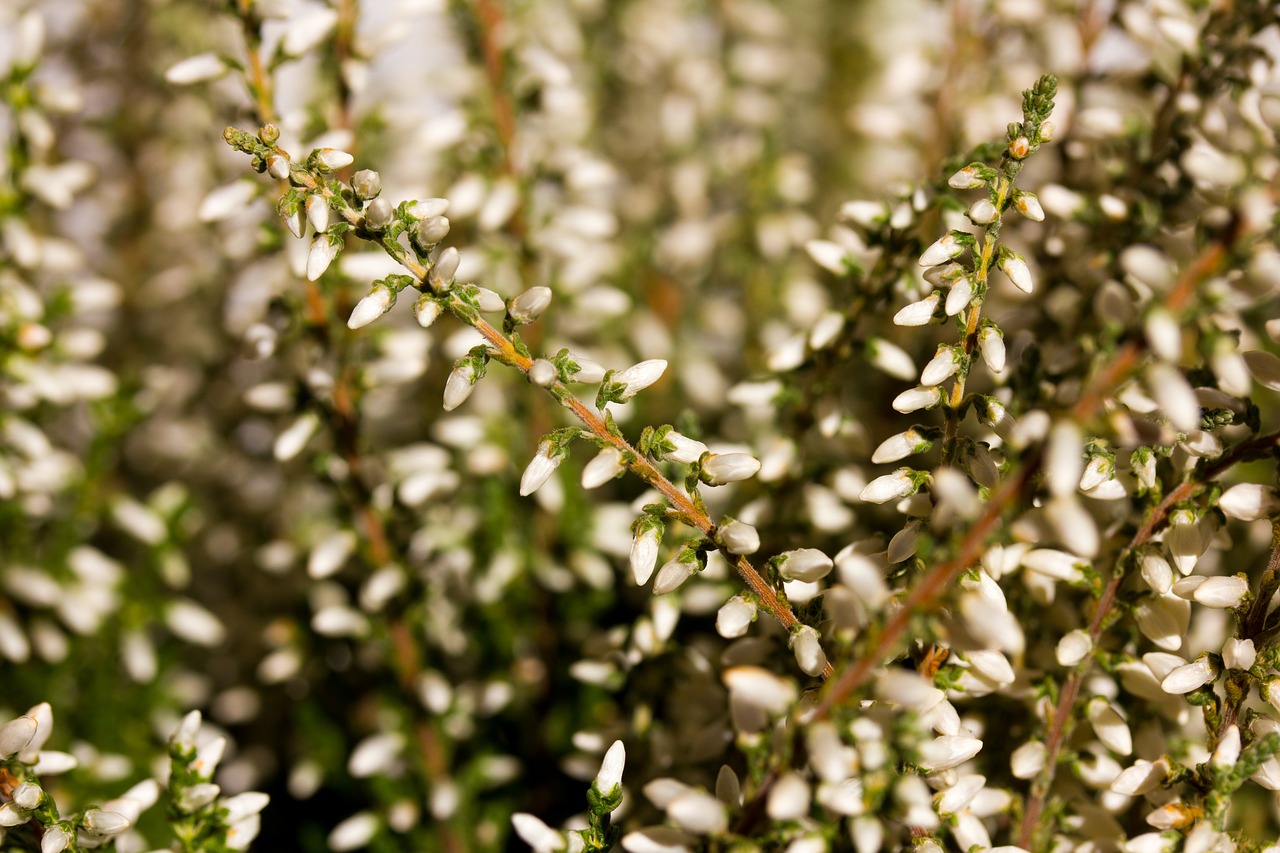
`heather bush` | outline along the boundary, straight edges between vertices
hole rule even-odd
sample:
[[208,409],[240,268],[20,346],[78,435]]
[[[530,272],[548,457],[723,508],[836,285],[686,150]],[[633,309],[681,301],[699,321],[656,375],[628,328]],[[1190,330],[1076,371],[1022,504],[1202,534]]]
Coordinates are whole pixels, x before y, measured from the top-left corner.
[[0,637],[0,821],[5,849],[429,851],[1191,851],[1280,851],[1280,461],[1279,8],[1266,2],[697,0],[231,0],[223,3],[50,0],[0,8],[0,94]]

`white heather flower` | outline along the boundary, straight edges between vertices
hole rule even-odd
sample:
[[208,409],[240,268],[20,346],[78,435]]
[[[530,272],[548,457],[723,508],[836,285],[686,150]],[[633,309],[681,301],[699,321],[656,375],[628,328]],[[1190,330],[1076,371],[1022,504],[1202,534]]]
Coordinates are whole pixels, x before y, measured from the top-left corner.
[[798,820],[808,816],[811,803],[812,792],[808,783],[800,773],[792,771],[781,775],[774,784],[767,799],[766,812],[771,819],[779,821],[786,820]]
[[1219,768],[1229,768],[1233,766],[1239,761],[1242,748],[1240,732],[1238,726],[1233,724],[1227,728],[1213,754],[1211,760],[1213,766]]
[[913,519],[894,535],[890,541],[887,550],[887,559],[889,563],[894,564],[907,560],[916,553],[923,530],[922,522],[918,519]]
[[949,316],[955,316],[968,307],[973,297],[973,282],[968,276],[961,276],[952,285],[947,294],[944,306],[945,313]]
[[666,459],[684,464],[691,464],[698,461],[708,449],[704,443],[690,438],[672,429],[666,434],[666,439],[674,446],[674,450],[665,455]]
[[1121,772],[1113,781],[1110,787],[1112,791],[1127,796],[1138,796],[1153,790],[1161,784],[1168,775],[1169,765],[1163,758],[1155,762],[1139,759],[1130,767]]
[[199,220],[206,223],[216,222],[228,219],[241,213],[257,194],[257,186],[245,181],[237,180],[231,183],[221,186],[209,192],[200,203],[197,213]]
[[525,468],[525,473],[520,476],[520,497],[526,497],[540,489],[554,473],[564,459],[564,453],[555,453],[551,442],[539,442],[538,450]]
[[974,223],[978,225],[987,225],[995,221],[999,215],[998,211],[989,199],[981,199],[971,205],[967,212],[968,218]]
[[266,793],[254,791],[247,791],[225,799],[219,805],[227,810],[226,823],[235,824],[261,812],[271,800]]
[[760,547],[760,539],[759,534],[755,527],[737,520],[733,520],[717,528],[716,542],[730,554],[735,555],[747,555],[755,553]]
[[488,313],[494,313],[500,311],[504,311],[506,307],[506,303],[498,293],[488,288],[477,287],[475,297],[477,306],[481,312]]
[[996,375],[1004,371],[1006,363],[1006,349],[1002,332],[994,325],[989,324],[983,327],[978,335],[978,344],[982,358],[989,370]]
[[1056,653],[1057,660],[1060,665],[1068,668],[1076,666],[1091,653],[1093,646],[1093,639],[1087,631],[1080,629],[1076,629],[1063,636],[1057,644]]
[[168,68],[165,73],[165,78],[168,83],[179,86],[187,85],[214,80],[224,75],[228,68],[224,60],[215,52],[205,52],[182,60]]
[[1011,772],[1016,779],[1032,779],[1044,768],[1047,758],[1047,746],[1042,741],[1034,740],[1025,743],[1015,749],[1011,756]]
[[812,582],[827,576],[835,564],[830,557],[817,549],[803,548],[784,553],[778,565],[778,571],[785,579]]
[[935,292],[929,296],[919,301],[909,304],[898,311],[893,318],[893,324],[908,327],[928,325],[932,319],[941,298],[941,293]]
[[596,786],[602,794],[608,795],[620,785],[625,765],[625,749],[622,741],[616,740],[607,751],[604,757],[595,781]]
[[660,536],[658,529],[653,526],[647,526],[637,535],[633,538],[629,558],[630,567],[636,584],[642,586],[649,580],[653,573],[658,555]]
[[866,348],[866,355],[871,365],[890,376],[905,381],[911,381],[917,374],[917,370],[914,362],[909,354],[899,346],[881,338],[872,338],[867,341]]
[[369,200],[375,198],[381,193],[382,185],[380,174],[375,170],[358,170],[352,177],[351,186],[354,193],[360,200]]
[[1035,194],[1027,192],[1018,193],[1014,205],[1018,212],[1031,221],[1040,222],[1044,220],[1045,214],[1040,202]]
[[450,246],[441,252],[432,267],[430,274],[430,285],[432,289],[437,291],[445,289],[455,276],[460,262],[460,254],[455,247]]
[[869,483],[860,493],[859,499],[865,502],[874,503],[883,503],[905,497],[915,492],[916,485],[910,468],[901,468],[891,473],[877,478]]
[[326,199],[319,193],[313,193],[307,197],[305,205],[306,218],[316,232],[324,232],[328,227],[330,219],[330,208]]
[[975,163],[961,169],[952,175],[948,180],[948,185],[957,190],[973,189],[985,186],[986,182],[979,176],[979,171]]
[[623,401],[628,400],[640,391],[652,385],[660,379],[668,365],[667,361],[662,359],[650,359],[613,374],[612,381],[623,384],[626,388],[620,396]]
[[1227,609],[1238,608],[1249,591],[1248,581],[1238,576],[1216,576],[1207,578],[1195,588],[1192,597],[1196,602],[1209,607]]
[[920,385],[925,386],[935,386],[940,384],[957,372],[959,364],[953,349],[946,345],[940,345],[934,357],[923,369],[920,378]]
[[821,674],[827,665],[827,658],[822,649],[817,630],[809,626],[805,625],[793,631],[790,638],[790,644],[800,669],[809,675],[814,676]]
[[474,367],[470,361],[464,361],[455,366],[446,381],[443,396],[443,407],[445,411],[452,411],[462,404],[471,394],[474,389]]
[[422,221],[445,214],[449,208],[449,200],[442,198],[432,198],[415,201],[407,207],[407,212],[410,218],[418,221]]
[[745,635],[750,625],[756,619],[758,606],[752,601],[745,598],[740,594],[729,599],[719,610],[717,614],[716,625],[717,633],[727,639],[733,639]]
[[1164,538],[1164,542],[1174,567],[1183,575],[1189,575],[1194,569],[1207,544],[1203,540],[1199,522],[1192,511],[1183,509],[1172,512],[1169,517],[1169,526]]
[[382,732],[367,737],[358,743],[349,756],[347,765],[348,773],[355,778],[368,778],[386,770],[403,752],[406,742],[404,736],[397,732]]
[[535,286],[523,292],[512,299],[508,307],[508,313],[515,322],[521,324],[527,324],[538,318],[550,306],[553,294],[550,288],[543,286]]
[[120,813],[105,811],[98,809],[91,809],[85,812],[83,825],[85,830],[95,835],[107,836],[116,835],[125,831],[130,825],[130,821]]
[[1175,428],[1183,432],[1190,432],[1200,425],[1201,410],[1199,402],[1193,389],[1181,372],[1176,367],[1164,362],[1155,362],[1148,366],[1145,376],[1147,386],[1151,391],[1158,405],[1159,412],[1167,417]]
[[1275,488],[1251,483],[1244,483],[1233,486],[1221,494],[1218,505],[1221,510],[1229,517],[1245,521],[1251,521],[1276,515],[1280,508],[1280,499]]
[[348,329],[355,330],[368,325],[388,312],[395,305],[397,293],[391,288],[380,284],[374,286],[369,293],[360,300],[354,308],[347,322]]
[[354,157],[349,153],[335,148],[322,148],[316,155],[316,160],[320,168],[325,171],[336,171],[351,165],[354,161]]
[[425,293],[418,296],[413,307],[414,317],[421,328],[429,328],[444,311],[439,303]]
[[914,429],[910,429],[894,435],[882,442],[873,453],[871,461],[876,464],[884,464],[898,461],[908,456],[927,450],[931,444]]
[[412,233],[413,239],[423,247],[432,247],[444,240],[449,234],[451,225],[449,219],[443,216],[434,216],[418,222]]
[[1254,641],[1250,639],[1233,638],[1227,640],[1223,645],[1222,654],[1224,665],[1229,669],[1248,670],[1254,665],[1257,659],[1257,653]]
[[760,469],[761,463],[750,454],[735,452],[736,453],[711,454],[706,457],[702,466],[704,478],[709,485],[716,486],[752,478]]
[[956,767],[966,762],[978,754],[984,745],[981,739],[965,736],[943,736],[924,743],[920,749],[921,755],[919,766],[927,772],[937,772]]
[[938,266],[947,262],[961,254],[964,249],[963,244],[959,241],[954,233],[950,232],[940,238],[928,247],[919,259],[920,266],[925,267]]
[[1074,493],[1080,482],[1084,469],[1083,452],[1083,436],[1078,425],[1071,421],[1060,421],[1051,430],[1045,452],[1045,481],[1051,493],[1056,496],[1064,496]]
[[554,363],[546,359],[535,359],[531,364],[527,373],[527,377],[530,383],[536,386],[546,388],[554,384],[558,378],[558,372]]
[[41,840],[41,853],[62,853],[67,847],[72,839],[72,834],[59,825],[55,824],[46,828]]
[[714,835],[725,831],[728,827],[728,816],[725,806],[711,794],[695,790],[691,790],[675,798],[665,808],[668,818],[685,830],[702,835]]
[[1103,697],[1093,697],[1086,706],[1086,715],[1099,741],[1110,750],[1121,755],[1129,755],[1132,751],[1132,735],[1130,729],[1118,710]]
[[306,268],[306,275],[309,281],[316,281],[327,269],[339,252],[340,243],[339,239],[327,234],[318,234],[312,243],[308,254]]
[[927,387],[919,386],[900,393],[893,401],[892,408],[900,413],[904,414],[931,407],[938,404],[942,399],[942,391],[936,386]]
[[38,727],[37,721],[33,716],[25,715],[12,720],[0,728],[0,760],[6,759],[10,756],[26,747],[36,735]]
[[698,571],[698,566],[696,562],[683,562],[676,556],[663,565],[654,581],[653,590],[653,595],[664,595],[675,590],[682,585]]
[[1162,360],[1176,364],[1182,356],[1182,330],[1180,324],[1170,311],[1162,306],[1156,306],[1149,310],[1144,320],[1144,333],[1152,352]]
[[370,229],[381,230],[389,225],[394,216],[394,210],[390,202],[385,198],[377,198],[369,203],[365,209],[364,214],[365,225]]
[[327,839],[328,846],[335,853],[343,853],[366,846],[376,833],[380,824],[378,816],[370,811],[361,811],[342,821],[332,829]]
[[14,804],[23,810],[31,810],[38,807],[44,796],[44,790],[35,782],[27,781],[22,783],[12,792],[11,797]]
[[1167,693],[1174,695],[1183,695],[1196,690],[1215,680],[1216,676],[1212,662],[1203,657],[1174,669],[1161,681],[1161,688]]
[[594,489],[608,482],[626,471],[622,456],[619,450],[611,445],[604,448],[584,467],[581,478],[581,484],[584,489]]
[[999,262],[1000,269],[1018,289],[1028,294],[1033,291],[1033,283],[1029,269],[1024,259],[1015,253],[1009,252],[1001,255]]

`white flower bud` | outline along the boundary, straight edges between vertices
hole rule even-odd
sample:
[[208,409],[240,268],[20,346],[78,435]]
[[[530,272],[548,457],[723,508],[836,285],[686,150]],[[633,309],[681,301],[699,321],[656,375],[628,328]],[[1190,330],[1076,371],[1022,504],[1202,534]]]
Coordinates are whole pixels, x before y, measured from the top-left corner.
[[1239,761],[1242,749],[1241,738],[1238,726],[1233,724],[1227,728],[1212,756],[1211,763],[1216,768],[1231,768]]
[[814,548],[803,548],[786,552],[778,565],[778,571],[785,579],[812,582],[819,580],[827,576],[834,566],[833,560],[824,553]]
[[1144,320],[1144,334],[1152,351],[1159,359],[1176,364],[1182,356],[1182,329],[1172,313],[1162,306],[1156,306],[1149,310]]
[[68,846],[72,839],[72,834],[59,825],[55,824],[46,828],[41,841],[41,853],[62,853]]
[[717,528],[716,541],[727,553],[734,555],[747,555],[755,553],[760,547],[760,539],[759,534],[755,527],[738,520],[734,520]]
[[375,230],[381,230],[391,223],[394,215],[394,210],[390,202],[385,198],[379,197],[368,204],[364,212],[365,226]]
[[1003,372],[1006,364],[1006,349],[1002,333],[995,325],[985,325],[978,334],[978,343],[981,355],[988,369],[994,374],[999,374]]
[[380,732],[362,739],[352,751],[348,759],[347,766],[348,773],[355,778],[368,778],[386,770],[403,753],[406,743],[405,737],[398,732]]
[[25,810],[31,810],[37,808],[43,799],[44,792],[40,785],[34,782],[27,781],[20,784],[11,794],[12,802],[17,806]]
[[902,498],[914,493],[916,485],[910,468],[900,468],[890,474],[881,476],[870,482],[860,493],[859,500],[870,503],[881,503]]
[[349,329],[356,330],[368,325],[388,312],[395,305],[397,293],[392,289],[379,283],[373,287],[370,292],[357,303],[350,316],[347,323]]
[[606,752],[596,778],[595,783],[600,792],[605,795],[610,794],[620,785],[625,765],[625,749],[622,741],[616,740]]
[[920,767],[927,772],[937,772],[959,766],[977,755],[981,750],[983,743],[980,739],[966,736],[942,736],[921,745],[921,754]]
[[625,385],[625,389],[621,395],[622,402],[628,400],[640,391],[652,385],[660,379],[668,365],[667,361],[660,359],[650,359],[613,374],[612,381]]
[[1015,253],[1008,252],[1001,255],[999,262],[1000,269],[1017,288],[1028,294],[1033,291],[1033,283],[1029,269],[1024,259]]
[[477,287],[475,297],[477,306],[481,312],[488,313],[494,313],[500,311],[504,311],[506,307],[506,303],[498,293],[490,289],[482,287]]
[[426,294],[420,294],[416,300],[413,308],[414,316],[420,327],[427,328],[431,326],[444,310],[439,303]]
[[428,248],[434,246],[446,238],[450,230],[450,222],[445,216],[435,216],[418,222],[413,231],[413,240],[421,246]]
[[376,833],[380,824],[378,816],[371,811],[361,811],[338,823],[328,835],[327,842],[330,849],[336,853],[343,853],[366,846]]
[[435,290],[445,289],[455,276],[460,262],[460,255],[456,247],[448,247],[442,251],[432,267],[430,274],[430,286]]
[[168,83],[179,86],[188,85],[218,79],[226,73],[227,66],[224,60],[217,54],[213,52],[207,52],[189,57],[171,66],[165,73],[165,78]]
[[316,161],[322,171],[336,171],[350,165],[354,162],[354,157],[349,153],[338,149],[323,148],[316,155]]
[[[777,779],[769,793],[766,809],[768,816],[774,820],[798,820],[808,817],[811,803],[811,787],[801,774],[793,771],[785,773]],[[797,845],[793,844],[788,849],[788,853],[794,853]],[[817,849],[826,851],[826,845],[822,845]]]
[[672,429],[666,435],[666,439],[674,445],[675,449],[665,455],[666,459],[683,464],[692,464],[698,461],[708,450],[707,446],[701,442],[690,438]]
[[318,416],[313,412],[308,411],[299,416],[292,424],[277,437],[273,445],[273,454],[277,461],[286,462],[297,456],[305,447],[318,430],[320,423]]
[[1256,663],[1257,655],[1254,641],[1250,639],[1233,638],[1228,639],[1223,645],[1222,654],[1224,665],[1229,669],[1248,670]]
[[11,827],[18,826],[28,821],[30,817],[26,812],[14,803],[8,802],[0,806],[0,827]]
[[949,232],[930,245],[918,260],[921,267],[931,267],[943,264],[961,254],[964,250],[964,246],[957,238],[954,233]]
[[1018,779],[1031,779],[1038,775],[1044,767],[1047,759],[1047,747],[1042,741],[1035,740],[1024,743],[1014,750],[1011,756],[1011,771],[1013,776]]
[[941,402],[942,392],[937,386],[924,387],[920,386],[900,393],[893,401],[892,408],[897,411],[904,414],[931,407]]
[[584,467],[581,478],[581,484],[584,489],[594,489],[621,475],[625,471],[625,467],[622,456],[619,450],[611,445],[604,448]]
[[935,386],[940,384],[957,372],[959,365],[955,352],[950,346],[940,345],[934,357],[923,369],[920,378],[920,385],[925,386]]
[[756,618],[758,610],[756,603],[738,594],[730,599],[717,611],[716,628],[718,634],[727,639],[734,639],[745,635],[750,625]]
[[570,353],[570,359],[580,367],[572,376],[573,382],[590,384],[600,382],[606,373],[606,369],[599,363],[576,354]]
[[527,324],[538,318],[550,306],[552,299],[552,292],[550,288],[543,286],[535,286],[518,295],[511,300],[507,310],[513,321],[519,324]]
[[1053,496],[1066,496],[1074,493],[1079,485],[1084,470],[1083,451],[1083,437],[1078,425],[1070,421],[1060,421],[1051,430],[1045,452],[1045,482]]
[[954,316],[965,310],[973,299],[973,282],[968,276],[960,276],[952,285],[947,294],[944,306],[945,313],[949,316]]
[[976,202],[968,209],[967,214],[968,218],[974,223],[978,225],[987,225],[993,222],[998,218],[999,214],[997,210],[990,200],[986,199],[981,199]]
[[1114,792],[1127,796],[1139,796],[1153,790],[1161,784],[1168,775],[1169,766],[1165,760],[1161,759],[1155,762],[1139,759],[1130,767],[1121,772],[1112,782],[1110,788]]
[[740,701],[773,716],[780,716],[786,713],[797,700],[797,692],[794,684],[761,667],[755,666],[736,666],[725,670],[722,678],[729,691],[732,700]]
[[885,464],[898,461],[911,455],[927,450],[930,444],[914,428],[894,435],[881,443],[873,453],[871,461],[876,464]]
[[917,374],[916,367],[911,357],[900,347],[888,341],[878,338],[873,338],[868,340],[866,347],[867,357],[872,366],[892,377],[905,381],[911,381]]
[[545,388],[554,384],[558,378],[558,373],[554,363],[546,359],[535,359],[531,364],[526,376],[531,384]]
[[372,170],[359,170],[352,176],[351,186],[353,191],[359,200],[368,200],[376,198],[382,191],[382,181],[379,173]]
[[682,562],[678,556],[668,561],[659,571],[653,586],[653,595],[664,595],[677,589],[698,572],[698,564],[694,562]]
[[940,300],[940,294],[936,292],[924,299],[907,305],[898,311],[893,318],[893,324],[908,327],[927,325],[931,322]]
[[702,467],[704,479],[709,485],[716,486],[752,478],[760,469],[761,463],[748,453],[738,453],[710,454],[706,457]]
[[1081,629],[1076,629],[1063,636],[1058,643],[1056,649],[1056,657],[1059,664],[1068,668],[1076,666],[1090,654],[1093,648],[1093,640],[1089,633]]
[[520,484],[520,496],[528,496],[545,484],[561,463],[567,457],[562,453],[553,454],[553,448],[550,442],[544,441],[539,444],[537,452],[523,473]]
[[254,791],[247,791],[225,799],[220,805],[227,810],[226,822],[230,825],[238,823],[253,815],[260,813],[270,801],[270,797],[265,793]]
[[657,528],[653,526],[647,526],[637,535],[633,537],[629,558],[630,567],[636,584],[642,587],[649,579],[653,573],[658,555],[660,540],[660,534]]
[[37,720],[28,714],[12,720],[0,728],[0,760],[6,759],[15,753],[25,748],[36,735],[38,728]]
[[319,193],[313,193],[306,198],[305,209],[307,219],[316,232],[324,232],[328,227],[330,220],[330,208],[325,198]]
[[1025,159],[1030,153],[1030,143],[1028,138],[1024,136],[1019,136],[1009,144],[1008,150],[1011,157],[1018,160]]
[[1126,722],[1117,709],[1103,697],[1093,697],[1086,706],[1086,715],[1097,737],[1107,748],[1120,755],[1129,755],[1132,751],[1132,734]]
[[290,162],[284,157],[272,154],[267,159],[267,171],[270,176],[278,180],[284,180],[289,178],[291,170]]
[[961,169],[952,175],[948,181],[948,185],[957,190],[974,189],[985,186],[986,182],[979,176],[979,172],[975,165],[970,165]]
[[1045,214],[1040,202],[1036,195],[1026,192],[1018,193],[1014,205],[1018,212],[1031,221],[1040,222],[1044,220]]
[[1173,669],[1161,682],[1161,688],[1167,693],[1174,695],[1183,695],[1194,691],[1217,679],[1212,663],[1206,658],[1200,658],[1192,662]]
[[443,394],[443,407],[445,411],[452,411],[462,404],[471,394],[474,389],[474,367],[470,361],[464,361],[455,366],[447,379]]
[[291,234],[296,237],[300,238],[304,236],[306,225],[306,215],[305,210],[302,206],[298,206],[291,214],[287,211],[281,211],[282,220]]
[[796,658],[797,663],[802,671],[809,675],[814,676],[820,675],[827,665],[827,659],[822,649],[818,633],[813,627],[805,625],[793,631],[790,637],[790,645]]
[[1245,521],[1252,521],[1273,516],[1280,512],[1280,499],[1275,488],[1249,483],[1242,483],[1231,487],[1222,494],[1218,504],[1219,508],[1229,517]]
[[[666,812],[669,819],[686,831],[702,835],[712,835],[724,832],[728,827],[728,816],[724,805],[711,794],[696,790],[689,790],[674,799],[666,805]],[[639,850],[679,849],[671,846],[634,847],[630,849]]]
[[1209,607],[1225,609],[1233,609],[1240,606],[1249,591],[1249,585],[1246,579],[1236,576],[1217,576],[1206,578],[1194,590],[1192,597],[1196,602]]
[[119,834],[129,828],[131,822],[121,814],[97,809],[91,809],[85,812],[83,825],[85,830],[96,835],[107,836]]
[[315,281],[324,273],[338,254],[340,247],[339,239],[327,234],[318,234],[312,242],[307,258],[306,275],[308,280]]
[[1146,373],[1146,384],[1154,396],[1161,414],[1165,415],[1177,430],[1183,432],[1190,432],[1200,426],[1201,408],[1196,394],[1181,372],[1173,366],[1164,362],[1155,362],[1148,366]]

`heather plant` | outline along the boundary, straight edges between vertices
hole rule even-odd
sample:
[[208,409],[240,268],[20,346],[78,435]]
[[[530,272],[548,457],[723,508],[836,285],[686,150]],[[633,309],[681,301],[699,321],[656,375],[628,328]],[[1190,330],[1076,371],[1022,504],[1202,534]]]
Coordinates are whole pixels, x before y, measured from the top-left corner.
[[5,155],[0,188],[0,641],[11,722],[0,729],[0,813],[6,849],[239,850],[390,850],[1182,851],[1275,850],[1280,822],[1280,540],[1274,391],[1280,390],[1275,136],[1280,126],[1280,15],[1269,3],[882,3],[656,0],[453,3],[261,0],[152,4],[143,15],[115,0],[64,0],[1,11]]

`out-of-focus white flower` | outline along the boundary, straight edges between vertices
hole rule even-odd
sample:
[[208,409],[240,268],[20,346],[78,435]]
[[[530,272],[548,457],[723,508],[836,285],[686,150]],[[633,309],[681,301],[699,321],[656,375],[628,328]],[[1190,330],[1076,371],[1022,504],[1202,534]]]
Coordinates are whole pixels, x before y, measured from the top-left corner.
[[1047,757],[1047,746],[1041,741],[1029,741],[1016,748],[1011,756],[1011,771],[1014,777],[1020,779],[1031,779],[1038,775],[1045,765]]
[[787,820],[796,820],[806,817],[809,812],[812,794],[811,788],[802,775],[793,771],[780,776],[769,793],[766,805],[766,812],[771,819],[780,821]]
[[907,305],[898,311],[894,316],[893,321],[895,325],[910,327],[927,325],[932,319],[942,296],[936,292],[926,298]]
[[920,766],[928,772],[938,772],[959,766],[977,755],[983,746],[981,739],[965,736],[943,736],[924,743],[921,747],[921,755]]
[[790,643],[798,665],[807,675],[820,675],[827,666],[827,658],[821,646],[820,639],[816,630],[810,626],[805,625],[793,631],[790,638]]
[[165,80],[173,85],[189,85],[216,79],[224,75],[229,68],[222,57],[213,52],[205,52],[182,60],[169,67],[165,73]]
[[724,804],[710,794],[702,791],[691,790],[675,798],[665,808],[668,817],[682,829],[701,835],[710,835],[723,832],[728,828],[728,816]]
[[514,813],[511,819],[513,828],[523,841],[527,844],[537,853],[551,853],[555,851],[565,849],[566,843],[563,835],[550,827],[534,815],[526,813]]
[[335,826],[327,838],[329,848],[336,853],[343,853],[366,846],[378,831],[381,822],[378,816],[370,811],[362,811],[345,819]]
[[1132,735],[1128,726],[1118,709],[1103,697],[1093,697],[1086,706],[1086,715],[1097,737],[1107,748],[1120,755],[1129,755],[1132,751]]
[[1093,644],[1092,638],[1086,630],[1076,629],[1064,635],[1058,643],[1056,649],[1056,657],[1059,664],[1065,667],[1074,667],[1092,652]]
[[716,625],[717,631],[723,638],[732,639],[745,635],[750,625],[755,619],[757,615],[757,604],[739,595],[731,598],[720,608],[717,614]]

